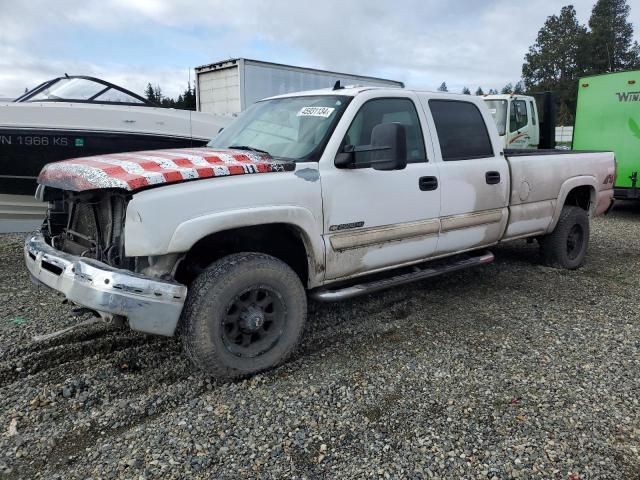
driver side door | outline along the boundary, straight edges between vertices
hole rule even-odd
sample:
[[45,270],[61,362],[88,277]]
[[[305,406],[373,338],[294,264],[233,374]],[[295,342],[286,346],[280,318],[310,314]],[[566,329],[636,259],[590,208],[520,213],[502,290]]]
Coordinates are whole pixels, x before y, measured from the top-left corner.
[[[336,152],[321,162],[324,222],[324,238],[326,254],[326,280],[342,279],[428,259],[436,250],[440,226],[440,196],[438,166],[432,162],[434,155],[425,130],[424,113],[414,98],[402,91],[402,95],[386,98],[355,98],[350,107],[359,108],[351,122],[336,129],[335,135],[342,139]],[[405,169],[386,171],[371,168],[337,168],[334,162],[335,155],[351,148],[370,145],[372,129],[379,124],[399,122],[405,126],[408,163]]]

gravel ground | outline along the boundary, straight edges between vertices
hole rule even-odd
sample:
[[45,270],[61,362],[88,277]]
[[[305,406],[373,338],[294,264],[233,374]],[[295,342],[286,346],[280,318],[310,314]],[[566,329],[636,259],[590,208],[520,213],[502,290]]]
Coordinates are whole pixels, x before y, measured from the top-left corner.
[[498,260],[493,264],[330,306],[311,303],[308,331],[300,351],[286,365],[242,382],[216,383],[189,367],[178,340],[151,337],[99,323],[43,343],[34,343],[30,337],[75,324],[72,308],[51,292],[32,287],[25,274],[21,257],[22,236],[0,236],[0,258],[3,274],[0,283],[0,478],[198,478],[479,478],[640,479],[640,281],[640,206],[624,205],[608,217],[596,220],[586,267],[573,273],[539,266],[536,246],[520,242],[494,248]]

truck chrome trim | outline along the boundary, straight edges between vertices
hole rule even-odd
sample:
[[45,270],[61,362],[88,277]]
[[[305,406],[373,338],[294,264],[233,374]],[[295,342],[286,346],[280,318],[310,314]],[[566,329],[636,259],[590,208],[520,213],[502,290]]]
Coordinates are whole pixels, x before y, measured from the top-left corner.
[[124,270],[117,269],[96,260],[71,255],[57,250],[47,244],[42,235],[31,236],[25,241],[24,254],[26,265],[33,279],[42,284],[63,294],[71,301],[102,314],[109,314],[127,317],[131,328],[146,333],[169,336],[173,335],[177,326],[187,293],[187,287],[183,285],[143,276]]
[[310,296],[315,300],[323,302],[330,302],[343,300],[385,289],[455,271],[490,263],[494,260],[494,256],[490,251],[485,251],[476,256],[464,258],[448,264],[439,266],[414,266],[413,271],[400,274],[380,280],[375,280],[341,288],[323,287],[310,292]]
[[330,237],[330,242],[333,250],[340,251],[374,245],[391,241],[403,240],[416,237],[420,237],[439,234],[440,222],[437,218],[425,221],[404,223],[404,224],[387,225],[380,227],[374,227],[356,231],[342,232],[334,234]]
[[506,209],[499,209],[482,212],[477,212],[466,214],[449,216],[441,218],[442,232],[446,232],[470,227],[501,222]]

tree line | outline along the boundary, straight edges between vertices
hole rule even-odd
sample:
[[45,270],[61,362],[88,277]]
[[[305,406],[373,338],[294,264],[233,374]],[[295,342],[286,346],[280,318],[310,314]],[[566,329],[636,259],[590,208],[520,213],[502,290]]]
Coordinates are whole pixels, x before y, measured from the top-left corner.
[[[475,95],[482,96],[480,95],[506,94],[512,93],[517,94],[521,94],[525,93],[524,83],[522,81],[518,81],[518,82],[506,84],[503,88],[499,90],[491,88],[485,92],[482,87],[479,86],[475,92]],[[438,91],[445,92],[449,92],[446,82],[442,82],[442,84],[438,87]],[[464,94],[471,95],[471,90],[465,86],[460,93]]]
[[[633,26],[628,20],[630,8],[626,0],[598,0],[594,5],[587,26],[579,23],[574,5],[567,5],[561,8],[560,13],[549,16],[539,31],[535,42],[526,54],[522,68],[522,80],[504,86],[499,93],[537,93],[547,91],[554,92],[556,101],[557,123],[563,125],[570,125],[574,124],[578,87],[578,78],[586,76],[640,68],[640,46],[633,38]],[[449,91],[444,81],[437,90]],[[472,94],[468,87],[463,87],[462,94]],[[478,87],[476,95],[485,94],[482,88]],[[497,94],[498,90],[490,89],[487,94]]]
[[535,43],[528,49],[522,69],[522,76],[527,90],[531,92],[553,91],[556,95],[558,123],[573,124],[576,110],[578,79],[584,76],[628,70],[640,68],[640,45],[633,40],[633,26],[628,20],[630,8],[626,0],[598,0],[594,6],[587,26],[579,23],[573,5],[561,7],[560,14],[549,16],[539,31]]
[[160,86],[158,85],[154,86],[149,82],[144,92],[146,99],[160,106],[167,108],[172,108],[196,111],[196,105],[195,82],[192,88],[191,82],[189,82],[186,89],[175,99],[164,95]]

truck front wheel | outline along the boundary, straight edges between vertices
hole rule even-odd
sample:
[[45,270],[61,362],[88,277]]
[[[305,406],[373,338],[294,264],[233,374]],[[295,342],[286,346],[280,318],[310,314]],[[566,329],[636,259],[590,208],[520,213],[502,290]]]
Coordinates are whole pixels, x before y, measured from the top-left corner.
[[589,224],[589,220],[587,212],[581,208],[574,206],[564,206],[562,210],[557,224],[553,232],[539,239],[543,259],[546,265],[558,268],[571,269],[577,269],[583,265],[588,245],[590,231]]
[[271,256],[257,253],[241,253],[227,256],[214,263],[195,280],[190,289],[183,313],[183,342],[187,354],[198,368],[218,378],[234,378],[256,373],[281,363],[294,351],[302,335],[306,318],[306,293],[298,276],[287,264]]

